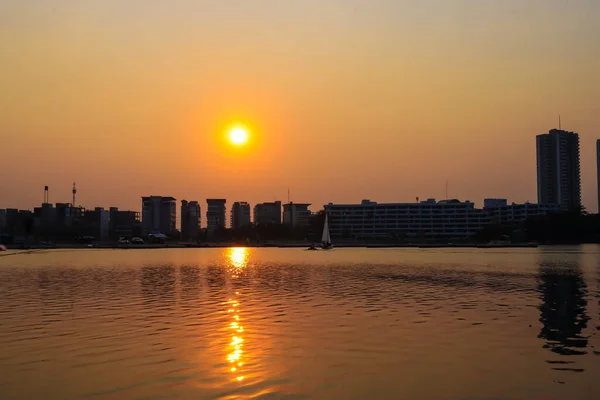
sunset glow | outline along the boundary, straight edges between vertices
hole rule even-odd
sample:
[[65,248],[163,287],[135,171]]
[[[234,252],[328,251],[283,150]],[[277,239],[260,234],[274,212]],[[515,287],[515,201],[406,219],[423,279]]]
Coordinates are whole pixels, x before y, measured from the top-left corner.
[[[8,0],[1,2],[0,13],[6,21],[0,43],[3,52],[0,101],[3,112],[0,125],[3,152],[0,161],[3,172],[0,208],[31,209],[40,205],[45,184],[51,187],[51,202],[70,202],[72,181],[78,184],[77,202],[86,207],[114,205],[125,210],[140,210],[140,195],[160,192],[178,199],[202,199],[213,195],[256,203],[286,199],[289,187],[296,202],[311,202],[313,211],[330,202],[353,203],[365,197],[378,202],[413,202],[416,197],[441,199],[447,196],[480,204],[487,197],[501,197],[517,203],[537,200],[535,136],[557,126],[560,113],[562,128],[580,133],[582,202],[591,213],[597,210],[595,142],[600,131],[600,120],[597,116],[599,59],[595,51],[600,34],[599,1],[355,1],[345,2],[256,0],[251,2],[204,1],[154,2],[139,10],[136,2],[35,2]],[[161,169],[147,174],[149,160],[160,160]]]

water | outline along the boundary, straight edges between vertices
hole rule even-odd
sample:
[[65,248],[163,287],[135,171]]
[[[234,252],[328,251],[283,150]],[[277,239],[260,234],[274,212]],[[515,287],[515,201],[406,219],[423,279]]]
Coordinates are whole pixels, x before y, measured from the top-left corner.
[[600,399],[600,305],[600,246],[529,249],[338,249],[328,252],[312,252],[299,249],[206,249],[41,251],[0,257],[0,399],[227,399],[234,398],[399,399]]

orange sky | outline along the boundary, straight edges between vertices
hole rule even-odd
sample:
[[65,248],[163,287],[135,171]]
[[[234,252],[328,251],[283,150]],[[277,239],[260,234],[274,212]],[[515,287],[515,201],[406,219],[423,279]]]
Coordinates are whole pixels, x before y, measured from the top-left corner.
[[[72,182],[76,180],[80,205],[141,209],[141,195],[169,195],[179,199],[200,200],[204,214],[206,197],[225,197],[231,202],[286,200],[289,187],[294,201],[313,203],[315,211],[327,202],[414,201],[415,197],[445,197],[445,181],[449,180],[449,196],[480,203],[484,197],[505,197],[514,202],[536,201],[535,135],[556,127],[560,112],[564,128],[580,133],[584,206],[596,212],[595,141],[600,135],[600,3],[594,0],[416,1],[307,0],[292,2],[275,0],[233,1],[167,1],[5,0],[0,5],[0,169],[2,173],[0,207],[32,208],[42,202],[44,185],[49,185],[51,202],[69,202]],[[233,151],[218,142],[222,129],[234,121],[242,121],[253,129],[255,137],[249,149]]]

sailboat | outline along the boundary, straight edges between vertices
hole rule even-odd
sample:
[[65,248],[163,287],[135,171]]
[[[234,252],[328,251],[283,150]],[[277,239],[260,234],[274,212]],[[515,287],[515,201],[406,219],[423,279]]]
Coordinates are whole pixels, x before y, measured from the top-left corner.
[[324,225],[323,229],[321,245],[324,250],[328,250],[333,248],[333,246],[331,242],[330,233],[328,223],[328,217],[326,212],[325,217]]

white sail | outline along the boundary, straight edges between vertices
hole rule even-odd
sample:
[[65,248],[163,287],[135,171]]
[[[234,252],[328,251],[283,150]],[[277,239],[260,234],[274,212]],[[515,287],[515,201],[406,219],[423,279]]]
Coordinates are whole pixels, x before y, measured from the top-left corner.
[[322,243],[329,244],[331,243],[330,232],[329,233],[328,221],[328,217],[326,213],[324,224],[322,236]]

